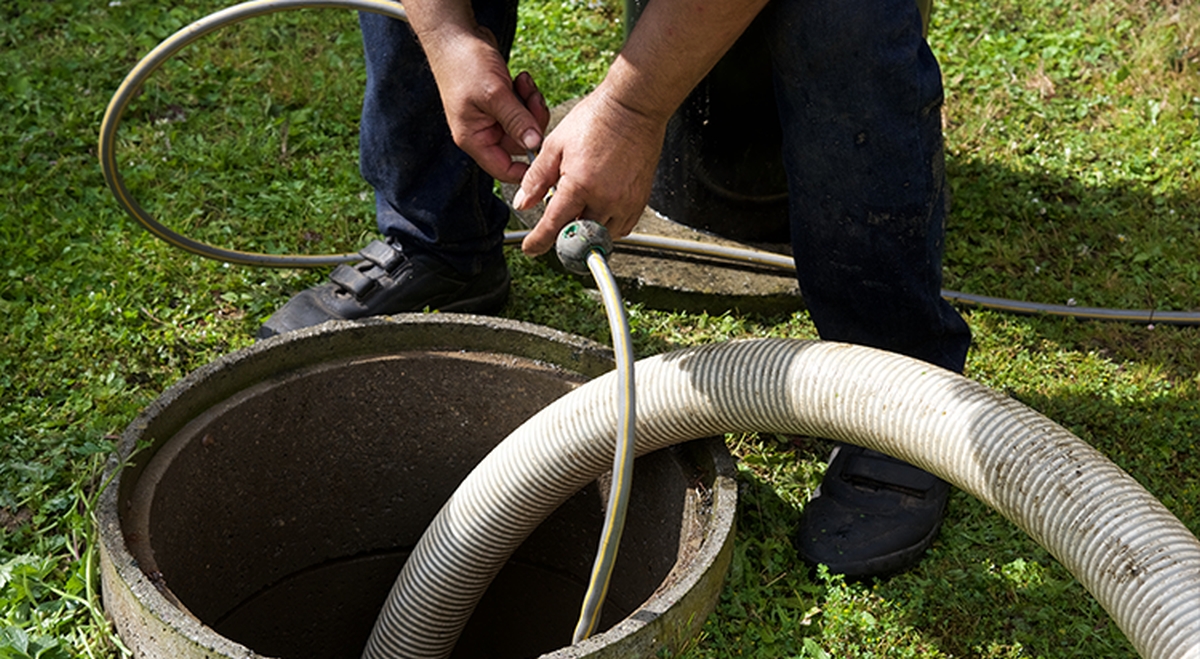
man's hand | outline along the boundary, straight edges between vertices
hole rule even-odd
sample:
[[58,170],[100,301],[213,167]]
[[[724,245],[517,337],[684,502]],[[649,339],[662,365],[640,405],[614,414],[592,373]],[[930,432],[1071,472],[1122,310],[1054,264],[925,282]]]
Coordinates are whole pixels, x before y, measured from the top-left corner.
[[501,181],[515,183],[520,181],[528,166],[511,158],[539,147],[549,118],[549,110],[529,73],[523,71],[514,81],[490,31],[480,26],[461,30],[447,24],[433,36],[423,37],[423,43],[434,74],[454,141],[488,173]]
[[574,108],[547,138],[540,154],[526,174],[514,199],[516,210],[528,210],[554,186],[555,192],[539,222],[523,242],[522,249],[528,255],[543,254],[552,247],[562,227],[577,218],[586,218],[605,225],[614,239],[628,235],[637,223],[648,199],[666,128],[666,117],[650,117],[622,104],[602,85]]
[[630,36],[599,87],[573,110],[547,140],[541,155],[526,174],[514,205],[520,210],[528,208],[553,185],[557,189],[537,227],[525,239],[522,250],[531,255],[542,254],[552,246],[560,228],[578,216],[604,224],[616,239],[632,231],[647,201],[670,115],[756,16],[767,0],[656,0],[647,4]]
[[486,171],[501,181],[523,183],[514,205],[527,210],[552,187],[558,188],[541,220],[522,245],[527,255],[548,252],[562,226],[579,216],[605,224],[615,238],[630,233],[645,206],[670,115],[749,24],[768,0],[656,0],[647,4],[634,29],[600,86],[570,112],[546,143],[531,169],[511,157],[538,147],[550,113],[527,73],[512,81],[492,33],[476,24],[470,0],[405,0],[410,22],[420,39],[438,83],[455,142]]

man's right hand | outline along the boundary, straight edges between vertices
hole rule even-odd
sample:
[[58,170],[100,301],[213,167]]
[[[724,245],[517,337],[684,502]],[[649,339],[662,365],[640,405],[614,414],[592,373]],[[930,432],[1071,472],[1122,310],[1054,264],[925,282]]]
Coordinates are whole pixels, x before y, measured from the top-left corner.
[[446,23],[419,34],[438,85],[446,115],[454,141],[487,172],[498,180],[511,183],[520,182],[529,165],[512,157],[540,147],[549,118],[549,110],[531,75],[524,71],[514,80],[490,30],[473,22],[468,26]]

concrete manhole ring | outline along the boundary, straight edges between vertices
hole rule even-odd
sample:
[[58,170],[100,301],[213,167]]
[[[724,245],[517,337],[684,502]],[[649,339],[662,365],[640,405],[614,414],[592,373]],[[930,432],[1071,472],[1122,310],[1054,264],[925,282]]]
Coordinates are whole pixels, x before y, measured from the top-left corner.
[[[111,481],[98,510],[104,604],[120,635],[139,657],[186,659],[194,657],[358,657],[391,583],[425,526],[469,470],[508,433],[551,401],[612,367],[610,351],[594,342],[524,322],[450,314],[413,314],[351,323],[334,323],[265,341],[202,367],[164,393],[129,426],[109,467]],[[524,543],[487,592],[454,652],[454,657],[647,657],[690,640],[715,606],[731,559],[736,495],[732,461],[721,439],[706,439],[665,449],[638,459],[632,504],[600,634],[572,647],[569,641],[599,535],[605,489],[592,484],[570,499]]]

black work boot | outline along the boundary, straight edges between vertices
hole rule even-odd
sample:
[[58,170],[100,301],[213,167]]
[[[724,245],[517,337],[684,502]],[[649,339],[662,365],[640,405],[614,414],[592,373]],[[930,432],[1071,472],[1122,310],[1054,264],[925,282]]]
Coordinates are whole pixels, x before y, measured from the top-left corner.
[[917,563],[936,538],[944,515],[949,492],[949,484],[930,473],[881,453],[849,444],[840,444],[833,450],[824,479],[804,509],[793,542],[801,558],[810,565],[825,564],[832,573],[855,579],[886,576],[909,569]]
[[353,266],[339,265],[330,275],[330,282],[301,291],[270,317],[257,333],[258,338],[265,338],[332,320],[344,320],[428,309],[494,315],[503,308],[508,296],[510,281],[508,269],[502,254],[486,265],[479,275],[465,276],[433,256],[422,254],[407,256],[399,248],[381,240],[374,240],[359,252],[365,260]]

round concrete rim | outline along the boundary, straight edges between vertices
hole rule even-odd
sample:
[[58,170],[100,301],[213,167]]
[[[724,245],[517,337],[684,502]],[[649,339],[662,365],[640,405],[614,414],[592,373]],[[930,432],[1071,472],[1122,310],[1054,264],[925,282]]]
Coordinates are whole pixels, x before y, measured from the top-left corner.
[[[334,322],[265,340],[225,356],[193,372],[168,389],[128,426],[108,463],[97,513],[103,598],[106,611],[123,638],[133,633],[156,638],[171,656],[258,659],[262,656],[205,626],[157,588],[139,566],[126,545],[119,513],[120,492],[135,481],[151,452],[138,449],[139,443],[166,441],[173,433],[149,438],[161,416],[175,413],[174,431],[200,412],[240,389],[248,381],[256,381],[312,363],[314,350],[328,352],[331,339],[339,343],[338,357],[416,350],[444,349],[506,353],[548,363],[591,379],[613,368],[611,350],[585,338],[520,321],[455,314],[406,314],[349,322]],[[688,565],[676,567],[652,596],[624,620],[603,633],[542,656],[556,659],[649,657],[665,646],[677,649],[697,633],[716,604],[732,559],[737,490],[733,461],[722,441],[708,440],[704,450],[712,458],[715,475],[710,494],[709,521],[702,543]],[[236,366],[237,378],[228,374]]]

